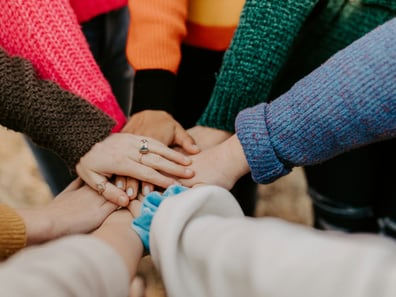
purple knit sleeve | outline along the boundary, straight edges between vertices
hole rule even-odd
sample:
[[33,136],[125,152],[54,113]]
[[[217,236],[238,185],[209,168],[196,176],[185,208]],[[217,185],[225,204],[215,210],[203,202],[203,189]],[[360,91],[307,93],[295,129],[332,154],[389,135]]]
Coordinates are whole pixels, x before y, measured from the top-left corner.
[[236,129],[238,137],[241,142],[255,181],[261,183],[268,183],[288,173],[292,167],[317,164],[344,152],[366,144],[396,137],[396,43],[393,39],[396,35],[396,18],[379,27],[336,54],[320,67],[294,85],[289,91],[270,104],[262,104],[242,111],[238,116],[236,122]]

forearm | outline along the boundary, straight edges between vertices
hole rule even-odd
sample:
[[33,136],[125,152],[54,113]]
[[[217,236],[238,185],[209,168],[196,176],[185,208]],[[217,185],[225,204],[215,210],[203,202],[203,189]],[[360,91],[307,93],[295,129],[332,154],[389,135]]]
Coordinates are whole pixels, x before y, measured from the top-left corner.
[[10,57],[0,48],[0,110],[0,124],[30,137],[34,142],[55,152],[66,162],[71,170],[82,156],[97,142],[102,140],[109,135],[115,123],[110,117],[81,98],[63,90],[53,82],[38,79],[31,64],[27,61],[18,57]]
[[242,144],[254,178],[257,182],[267,183],[289,172],[293,166],[312,165],[326,160],[353,148],[396,136],[396,107],[395,103],[396,91],[395,79],[396,67],[395,57],[396,47],[392,39],[396,32],[396,21],[393,20],[362,38],[334,56],[322,66],[296,84],[291,90],[268,105],[262,104],[241,112],[237,119],[237,134]]
[[129,9],[131,16],[127,46],[127,57],[133,68],[138,71],[148,69],[158,69],[167,70],[176,74],[181,58],[181,43],[186,34],[186,28],[185,23],[187,16],[188,4],[187,0],[174,0],[170,1],[152,0],[148,1],[129,1]]
[[290,1],[255,1],[247,0],[241,15],[240,21],[230,47],[225,54],[222,66],[211,98],[203,114],[197,124],[234,132],[234,122],[238,112],[242,109],[268,100],[268,96],[274,80],[285,61],[292,44],[305,20],[316,4],[318,0]]
[[130,277],[129,273],[122,259],[112,247],[98,239],[84,235],[68,237],[22,251],[0,266],[0,280],[2,292],[5,296],[55,296],[59,297],[74,296],[121,297],[128,296]]
[[129,1],[129,9],[131,16],[127,46],[127,56],[129,61],[136,72],[134,81],[133,102],[133,107],[132,114],[147,109],[164,110],[172,114],[174,111],[173,100],[175,95],[176,81],[176,75],[181,58],[181,45],[182,41],[186,35],[186,23],[188,4],[186,0],[159,1],[155,0],[148,1]]
[[49,79],[101,109],[116,121],[113,131],[119,131],[126,120],[112,92],[109,84],[96,63],[68,0],[57,1],[27,0],[20,2],[16,1],[0,0],[2,10],[0,14],[0,44],[9,54],[22,56],[32,62],[40,78]]
[[[353,236],[328,233],[270,218],[258,219],[245,218],[233,196],[223,189],[208,186],[195,188],[177,196],[166,199],[160,206],[153,220],[151,234],[151,247],[153,259],[162,276],[169,295],[174,296],[302,296],[371,296],[374,288],[379,289],[381,296],[393,296],[396,286],[393,280],[396,274],[394,253],[395,242],[374,236]],[[317,280],[316,285],[311,284],[313,277]]]
[[108,244],[122,259],[124,263],[128,269],[130,278],[131,280],[136,274],[138,264],[143,254],[143,246],[141,241],[139,237],[135,231],[130,227],[130,223],[127,222],[117,227],[117,235],[115,235],[115,227],[106,228],[108,227],[103,227],[94,232],[93,235],[97,238]]

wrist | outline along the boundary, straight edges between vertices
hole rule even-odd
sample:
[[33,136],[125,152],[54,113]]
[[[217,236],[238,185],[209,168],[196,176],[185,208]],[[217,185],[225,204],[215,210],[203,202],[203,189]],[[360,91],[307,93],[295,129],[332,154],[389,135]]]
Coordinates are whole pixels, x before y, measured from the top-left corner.
[[224,162],[222,163],[228,167],[224,170],[229,176],[229,178],[235,182],[250,171],[247,160],[244,153],[243,148],[236,135],[235,134],[222,143],[222,146],[224,146],[224,151],[228,153],[225,154],[226,160],[232,160],[232,162]]
[[16,211],[21,217],[24,222],[26,230],[26,245],[39,244],[55,238],[56,236],[53,234],[54,224],[48,215],[48,213],[45,208],[41,209],[16,209]]
[[127,221],[119,222],[113,222],[105,223],[98,229],[92,233],[93,236],[101,240],[107,244],[117,252],[123,260],[128,269],[130,273],[131,280],[136,273],[138,263],[143,255],[144,248],[142,243],[138,235],[130,226],[130,222],[131,218]]

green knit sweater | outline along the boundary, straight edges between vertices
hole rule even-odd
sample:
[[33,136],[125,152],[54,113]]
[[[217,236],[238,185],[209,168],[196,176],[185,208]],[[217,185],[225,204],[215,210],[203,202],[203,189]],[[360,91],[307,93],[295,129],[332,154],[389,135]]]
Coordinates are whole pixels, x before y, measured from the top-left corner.
[[234,132],[234,123],[238,112],[247,107],[255,105],[261,102],[266,102],[288,89],[299,79],[320,65],[336,52],[396,15],[396,1],[386,0],[330,0],[326,1],[310,0],[295,1],[291,0],[280,1],[276,0],[265,1],[247,0],[241,16],[240,22],[229,50],[225,54],[222,67],[209,103],[197,124]]

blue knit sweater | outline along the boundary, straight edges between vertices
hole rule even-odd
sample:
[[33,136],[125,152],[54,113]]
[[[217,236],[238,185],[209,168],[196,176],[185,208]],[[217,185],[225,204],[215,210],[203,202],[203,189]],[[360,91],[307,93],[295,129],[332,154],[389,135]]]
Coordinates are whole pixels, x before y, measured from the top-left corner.
[[268,183],[290,172],[292,167],[317,164],[344,152],[363,145],[391,138],[396,136],[396,18],[384,24],[336,54],[320,67],[294,85],[288,92],[269,104],[265,103],[244,110],[239,113],[236,122],[236,132],[245,152],[254,180],[259,183]]

